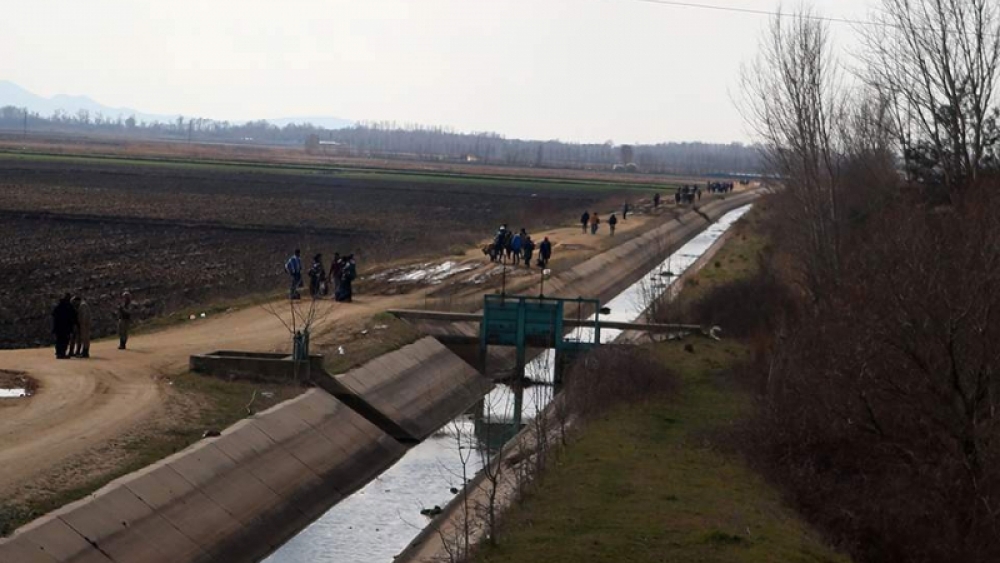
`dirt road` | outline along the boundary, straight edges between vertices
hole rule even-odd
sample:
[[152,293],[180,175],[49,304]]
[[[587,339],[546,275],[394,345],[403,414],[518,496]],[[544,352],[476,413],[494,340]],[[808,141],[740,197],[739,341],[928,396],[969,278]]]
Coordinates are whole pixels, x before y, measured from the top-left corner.
[[[266,351],[289,351],[289,332],[263,307],[251,307],[131,337],[128,351],[117,350],[117,339],[93,342],[90,359],[55,360],[52,348],[0,351],[0,369],[23,371],[39,381],[39,391],[29,399],[0,401],[0,498],[30,483],[32,476],[63,464],[77,455],[112,440],[156,412],[170,391],[164,379],[187,369],[189,355],[223,349]],[[582,233],[577,225],[533,234],[536,242],[547,236],[556,243],[554,254],[561,264],[580,261],[666,218],[638,215],[618,224],[618,235],[608,238],[605,225],[598,237]],[[422,302],[428,292],[441,286],[417,288],[404,295],[359,295],[354,303],[345,305],[323,300],[319,306],[323,319],[315,333],[332,324],[360,322],[385,309],[411,307]],[[465,258],[484,261],[477,269],[463,273],[463,278],[491,268],[481,256],[472,251]],[[488,285],[469,289],[479,295]]]

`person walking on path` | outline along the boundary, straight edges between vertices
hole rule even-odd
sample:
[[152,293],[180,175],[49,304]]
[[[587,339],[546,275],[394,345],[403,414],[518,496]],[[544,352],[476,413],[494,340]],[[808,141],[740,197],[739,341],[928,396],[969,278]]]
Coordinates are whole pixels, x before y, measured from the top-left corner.
[[511,238],[510,249],[513,260],[513,265],[518,265],[520,261],[521,257],[522,247],[522,235],[518,233]]
[[322,264],[322,254],[315,254],[313,260],[313,262],[308,273],[310,280],[309,288],[311,297],[315,299],[317,297],[321,295],[321,283],[324,277],[325,269]]
[[617,223],[617,219],[614,213],[608,218],[608,223],[610,231],[610,236],[614,236]]
[[118,334],[120,342],[119,349],[122,350],[126,349],[134,309],[130,292],[126,291],[122,295],[122,301],[117,310],[118,330]]
[[339,291],[335,297],[338,302],[351,302],[353,296],[352,283],[356,277],[356,265],[353,254],[345,256],[341,279],[342,277]]
[[494,238],[493,249],[493,255],[491,256],[491,260],[498,263],[502,262],[504,254],[507,234],[507,224],[502,224],[498,230]]
[[335,252],[331,266],[328,283],[332,285],[332,288],[328,288],[328,291],[332,292],[335,297],[340,287],[343,269],[343,260],[339,252]]
[[588,224],[590,223],[591,217],[590,212],[586,211],[581,215],[582,232],[586,235]]
[[655,194],[653,198],[654,208],[658,208],[660,204],[660,194],[658,193],[656,194]]
[[290,286],[289,299],[300,299],[298,289],[302,284],[302,270],[301,253],[300,249],[295,249],[294,254],[285,262],[285,271],[289,274],[291,284]]
[[68,359],[67,350],[73,330],[77,322],[77,317],[76,312],[71,302],[71,296],[67,292],[58,303],[52,312],[53,322],[53,333],[56,339],[55,346],[55,355],[57,359]]
[[525,235],[525,240],[522,242],[522,246],[524,258],[524,263],[527,268],[531,268],[531,262],[535,247],[535,243],[531,239],[530,235]]
[[86,300],[79,295],[74,297],[72,301],[75,306],[77,314],[77,348],[73,351],[73,355],[83,358],[89,358],[89,349],[91,338],[91,327],[92,321],[90,307]]
[[551,243],[547,237],[545,237],[542,242],[539,246],[539,266],[544,269],[547,268],[548,262],[550,260],[552,252],[552,247]]
[[627,216],[630,210],[630,206],[626,201],[623,206],[623,215],[622,219],[623,221],[627,220]]
[[590,218],[590,224],[591,234],[594,235],[596,234],[600,221],[597,213],[595,212]]

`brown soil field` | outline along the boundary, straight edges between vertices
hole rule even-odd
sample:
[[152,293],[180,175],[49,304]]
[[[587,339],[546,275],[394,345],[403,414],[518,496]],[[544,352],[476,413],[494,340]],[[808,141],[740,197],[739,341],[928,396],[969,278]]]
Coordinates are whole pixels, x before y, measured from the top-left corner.
[[490,237],[500,222],[531,228],[574,222],[584,208],[621,201],[628,196],[619,189],[549,185],[508,179],[411,177],[404,174],[352,174],[276,171],[237,167],[50,158],[0,158],[0,238],[6,247],[0,255],[0,348],[46,345],[51,341],[49,313],[57,297],[65,292],[83,295],[92,304],[96,338],[114,331],[114,305],[123,288],[131,291],[138,302],[141,320],[224,299],[282,290],[285,280],[282,265],[293,248],[301,247],[306,268],[313,253],[322,252],[326,267],[334,251],[357,253],[362,271],[378,264],[429,254],[440,255]]
[[279,164],[324,167],[343,167],[351,169],[367,169],[502,176],[525,178],[610,182],[664,186],[676,186],[689,183],[704,182],[703,178],[689,176],[614,172],[606,169],[586,169],[542,168],[473,163],[450,160],[423,160],[401,156],[397,158],[367,158],[322,154],[310,154],[300,147],[257,145],[232,143],[188,142],[165,140],[133,139],[95,134],[87,135],[48,133],[36,133],[25,137],[19,133],[0,132],[0,151],[15,153],[23,152],[59,155],[105,156],[109,157],[192,160]]

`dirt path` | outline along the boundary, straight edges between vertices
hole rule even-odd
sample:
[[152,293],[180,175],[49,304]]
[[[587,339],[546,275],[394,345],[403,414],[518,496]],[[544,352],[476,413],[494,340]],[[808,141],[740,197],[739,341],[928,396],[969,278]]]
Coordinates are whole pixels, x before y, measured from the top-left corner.
[[[40,382],[38,391],[32,398],[0,401],[0,498],[28,483],[32,477],[113,439],[157,413],[169,391],[163,380],[187,369],[189,355],[223,349],[267,351],[289,351],[287,330],[263,307],[252,307],[132,337],[127,351],[118,350],[116,338],[92,343],[90,360],[56,360],[51,348],[0,351],[0,369],[24,371]],[[578,225],[532,234],[537,243],[546,235],[555,243],[554,256],[559,267],[579,261],[627,239],[649,226],[651,215],[636,215],[618,225],[618,235],[609,238],[605,224],[597,236],[582,234]],[[333,324],[361,322],[386,309],[411,307],[424,303],[427,293],[440,290],[439,286],[409,287],[408,293],[397,295],[359,295],[354,303],[346,305],[323,300],[319,306],[323,320],[315,332]],[[462,274],[462,280],[492,268],[481,254],[473,250],[458,260],[482,260],[482,264]],[[490,284],[464,288],[463,293],[480,295]],[[665,211],[654,223],[673,216]],[[444,284],[459,282],[458,276]]]

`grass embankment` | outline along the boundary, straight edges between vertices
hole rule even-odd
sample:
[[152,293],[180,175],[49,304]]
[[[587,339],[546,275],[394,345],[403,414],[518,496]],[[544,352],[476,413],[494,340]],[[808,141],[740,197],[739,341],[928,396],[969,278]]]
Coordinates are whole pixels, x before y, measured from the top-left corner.
[[[849,561],[828,547],[782,501],[778,492],[750,469],[738,455],[715,445],[719,436],[751,409],[751,399],[733,380],[731,368],[745,357],[748,349],[737,341],[689,340],[685,342],[657,344],[653,348],[655,356],[680,379],[676,396],[652,399],[641,405],[621,405],[603,417],[587,424],[542,477],[540,485],[506,515],[497,546],[483,548],[475,559],[480,562],[527,561],[537,562],[606,561],[652,562],[675,561],[785,561],[818,562]],[[702,292],[715,285],[755,271],[761,235],[743,225],[691,286]],[[748,226],[760,218],[752,214]]]
[[286,385],[225,380],[187,373],[170,378],[167,384],[171,390],[164,412],[143,428],[134,428],[117,443],[87,453],[51,471],[27,489],[0,504],[0,536],[8,535],[17,528],[49,512],[92,493],[117,478],[152,464],[199,441],[207,430],[221,431],[248,415],[248,406],[256,413],[302,393],[306,389],[298,385]]

